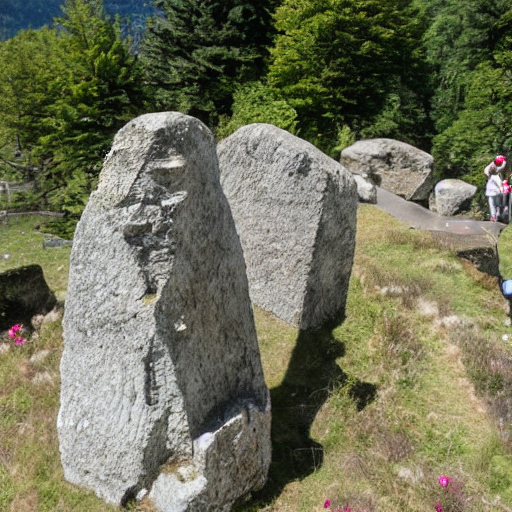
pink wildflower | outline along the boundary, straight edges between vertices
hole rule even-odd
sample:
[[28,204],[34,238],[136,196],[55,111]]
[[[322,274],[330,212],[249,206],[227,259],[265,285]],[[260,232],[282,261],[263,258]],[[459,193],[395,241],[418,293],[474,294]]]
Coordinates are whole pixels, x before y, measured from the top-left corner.
[[9,329],[8,334],[11,339],[15,339],[23,328],[23,326],[19,324],[16,324]]
[[326,509],[330,507],[331,503],[329,499],[328,499],[326,500],[325,500],[323,509],[324,508]]
[[446,487],[449,485],[450,479],[448,476],[442,476],[438,478],[438,480],[441,486]]
[[436,502],[436,507],[435,505],[436,512],[443,512],[443,509],[440,502],[438,502],[440,501]]
[[23,345],[28,342],[27,341],[26,339],[20,336],[17,336],[14,341],[15,345]]

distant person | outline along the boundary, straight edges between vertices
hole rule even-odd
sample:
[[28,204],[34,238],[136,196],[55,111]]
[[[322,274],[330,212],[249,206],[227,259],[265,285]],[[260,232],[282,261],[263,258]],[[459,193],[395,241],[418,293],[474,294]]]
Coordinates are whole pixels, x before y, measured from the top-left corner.
[[489,173],[489,177],[487,181],[486,186],[485,194],[488,198],[490,213],[490,221],[496,222],[500,213],[501,198],[502,188],[502,181],[497,171],[497,167],[494,163],[490,164]]
[[510,184],[511,179],[506,177],[502,184],[502,195],[501,200],[503,215],[506,216],[509,214],[509,207],[510,195],[512,188],[511,182]]
[[506,157],[502,155],[500,155],[495,158],[493,162],[492,162],[485,168],[484,172],[488,178],[490,177],[490,173],[492,169],[496,170],[496,171],[499,175],[505,169],[507,164]]

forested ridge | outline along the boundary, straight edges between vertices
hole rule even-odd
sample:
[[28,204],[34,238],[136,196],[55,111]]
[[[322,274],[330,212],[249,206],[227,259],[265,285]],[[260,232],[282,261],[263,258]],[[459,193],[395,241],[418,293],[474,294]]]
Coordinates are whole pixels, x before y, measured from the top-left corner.
[[[36,186],[17,202],[64,212],[72,227],[96,182],[104,157],[117,130],[130,119],[145,112],[177,110],[200,118],[221,138],[250,122],[269,122],[307,139],[336,159],[341,149],[361,138],[388,137],[407,142],[434,154],[437,178],[457,177],[483,187],[483,167],[499,153],[510,155],[512,104],[512,6],[509,0],[210,0],[164,0],[120,2],[93,0],[66,0],[61,11],[56,2],[44,2],[45,14],[56,12],[53,25],[36,29],[20,30],[0,44],[0,179],[29,180]],[[18,27],[20,1],[2,0],[2,31]],[[146,28],[135,45],[125,21],[130,13]],[[34,17],[44,6],[37,0],[28,0]]]
[[[0,3],[0,40],[4,40],[14,36],[18,31],[26,29],[38,29],[46,25],[52,25],[55,17],[59,17],[62,13],[61,8],[62,0],[2,0]],[[146,17],[151,15],[154,11],[151,0],[105,0],[105,10],[112,16],[119,15],[125,20],[129,20],[131,25],[135,25],[137,29],[141,27]]]

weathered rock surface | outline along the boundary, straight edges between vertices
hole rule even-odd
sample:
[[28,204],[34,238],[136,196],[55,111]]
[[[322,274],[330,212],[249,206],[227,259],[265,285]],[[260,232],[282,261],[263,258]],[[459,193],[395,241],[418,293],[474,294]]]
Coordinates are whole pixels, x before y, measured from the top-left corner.
[[357,186],[358,197],[360,202],[374,204],[377,202],[377,192],[376,185],[364,177],[357,174],[354,174],[353,176]]
[[217,145],[223,188],[231,207],[244,252],[252,301],[263,309],[270,311],[283,320],[304,330],[311,330],[338,323],[344,315],[349,280],[353,259],[356,226],[357,192],[355,181],[347,170],[309,143],[272,125],[264,124],[252,124],[241,128]]
[[23,267],[13,269],[0,273],[0,331],[8,329],[14,324],[19,323],[31,328],[31,318],[37,314],[46,314],[56,305],[56,299],[45,280],[42,268],[38,265],[30,265]]
[[242,252],[226,198],[220,186],[214,139],[208,128],[194,118],[177,113],[147,114],[131,121],[117,134],[101,174],[97,191],[92,194],[76,230],[70,264],[70,276],[63,323],[65,344],[61,365],[61,406],[58,419],[60,449],[66,480],[93,490],[108,502],[120,505],[132,498],[149,494],[161,512],[228,511],[235,500],[264,484],[270,460],[270,407],[268,391],[263,377]]
[[438,182],[434,188],[434,190],[429,200],[429,209],[443,216],[452,216],[468,210],[470,208],[471,202],[477,191],[477,187],[458,179],[446,179]]
[[406,143],[390,139],[376,139],[360,140],[342,151],[340,161],[348,170],[355,174],[366,175],[373,183],[382,188],[411,201],[427,201],[433,186],[433,157],[427,153]]
[[43,248],[57,248],[61,247],[72,246],[73,243],[72,240],[66,240],[56,236],[47,236],[43,241]]

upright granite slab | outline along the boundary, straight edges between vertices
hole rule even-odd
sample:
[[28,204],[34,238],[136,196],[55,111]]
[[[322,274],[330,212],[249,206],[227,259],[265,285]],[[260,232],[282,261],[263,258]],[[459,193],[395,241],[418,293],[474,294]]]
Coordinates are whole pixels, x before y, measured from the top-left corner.
[[70,272],[64,319],[64,351],[61,364],[61,405],[57,421],[62,463],[66,480],[92,490],[109,503],[120,505],[135,497],[149,496],[160,512],[229,511],[235,500],[264,484],[270,461],[270,405],[261,365],[242,251],[226,199],[221,188],[213,135],[199,120],[175,112],[143,115],[127,124],[116,136],[101,173],[97,191],[92,194],[76,230],[70,261]]
[[241,128],[217,145],[221,174],[221,182],[231,207],[246,259],[251,299],[255,304],[303,330],[313,330],[336,324],[344,317],[348,285],[353,261],[358,197],[356,184],[351,174],[338,163],[324,154],[311,144],[272,125],[266,124],[251,124]]

